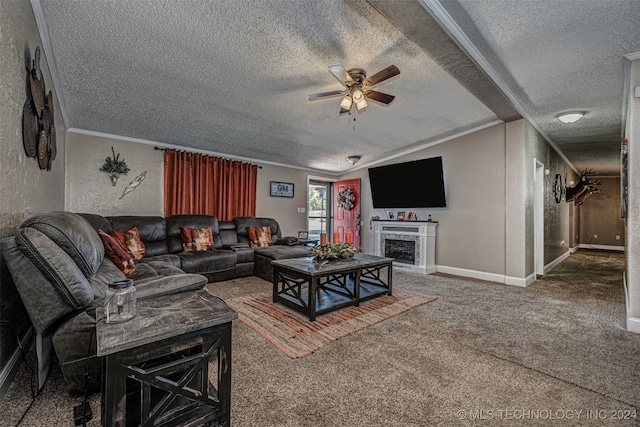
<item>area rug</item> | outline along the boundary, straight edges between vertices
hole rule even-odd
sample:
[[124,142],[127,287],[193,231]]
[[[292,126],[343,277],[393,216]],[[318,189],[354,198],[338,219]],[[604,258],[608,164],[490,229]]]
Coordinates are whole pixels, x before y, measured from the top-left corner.
[[398,290],[393,296],[384,296],[361,303],[359,307],[348,307],[316,317],[314,323],[302,315],[278,303],[273,303],[271,293],[263,293],[226,300],[228,305],[239,313],[239,319],[264,337],[291,358],[301,358],[307,356],[339,339],[416,307],[431,302],[437,298],[424,294]]

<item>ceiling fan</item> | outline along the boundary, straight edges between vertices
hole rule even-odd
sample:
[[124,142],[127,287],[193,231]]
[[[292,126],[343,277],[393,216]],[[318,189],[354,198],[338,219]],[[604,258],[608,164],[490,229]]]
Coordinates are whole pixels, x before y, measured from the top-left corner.
[[307,95],[309,100],[314,100],[332,97],[342,96],[343,98],[340,103],[340,115],[349,112],[354,104],[358,110],[362,110],[368,106],[367,100],[379,102],[385,104],[389,104],[394,100],[395,96],[384,93],[371,89],[376,85],[400,74],[400,70],[394,64],[367,78],[365,71],[361,69],[357,68],[347,70],[341,65],[333,65],[328,68],[331,73],[346,89],[311,94]]

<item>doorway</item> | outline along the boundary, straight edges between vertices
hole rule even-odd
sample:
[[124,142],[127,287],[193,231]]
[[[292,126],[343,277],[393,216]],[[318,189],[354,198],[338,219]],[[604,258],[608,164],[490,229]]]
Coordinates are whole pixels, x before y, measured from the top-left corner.
[[544,179],[545,175],[544,164],[534,158],[534,245],[534,258],[535,272],[537,276],[544,276]]
[[330,210],[331,206],[327,201],[332,199],[331,194],[332,186],[330,182],[315,180],[310,179],[308,183],[307,220],[308,238],[312,240],[316,240],[320,241],[320,234],[325,233],[329,234],[327,230],[331,230],[331,214]]

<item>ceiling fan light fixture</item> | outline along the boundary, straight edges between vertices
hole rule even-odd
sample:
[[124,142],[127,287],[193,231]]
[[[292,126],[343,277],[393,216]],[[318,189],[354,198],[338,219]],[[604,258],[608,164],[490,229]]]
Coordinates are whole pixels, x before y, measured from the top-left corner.
[[353,99],[356,103],[364,99],[364,93],[359,89],[355,89],[352,93]]
[[585,112],[579,111],[575,111],[573,112],[569,112],[561,114],[557,116],[558,120],[565,124],[571,124],[576,122],[582,118],[585,114]]
[[355,102],[357,109],[357,110],[361,110],[367,107],[368,105],[368,104],[363,96],[361,100]]
[[342,100],[340,104],[340,105],[343,109],[348,110],[351,108],[352,104],[352,99],[351,95],[347,94]]

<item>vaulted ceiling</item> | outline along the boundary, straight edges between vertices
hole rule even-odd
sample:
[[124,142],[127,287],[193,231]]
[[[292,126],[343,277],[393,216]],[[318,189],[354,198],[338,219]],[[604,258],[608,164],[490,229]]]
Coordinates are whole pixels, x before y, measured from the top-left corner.
[[[127,0],[31,0],[41,33],[67,128],[137,139],[154,143],[338,174],[352,167],[344,158],[362,154],[361,167],[472,130],[524,117],[579,170],[591,168],[601,175],[618,175],[620,138],[624,117],[625,62],[640,50],[640,2],[633,0],[326,0],[316,1],[294,0]],[[389,106],[371,102],[365,110],[340,115],[340,97],[309,101],[307,94],[340,89],[340,84],[327,69],[334,64],[363,69],[370,75],[394,63],[401,73],[375,88],[396,97]],[[570,109],[587,112],[583,119],[572,125],[561,124],[555,116]]]

